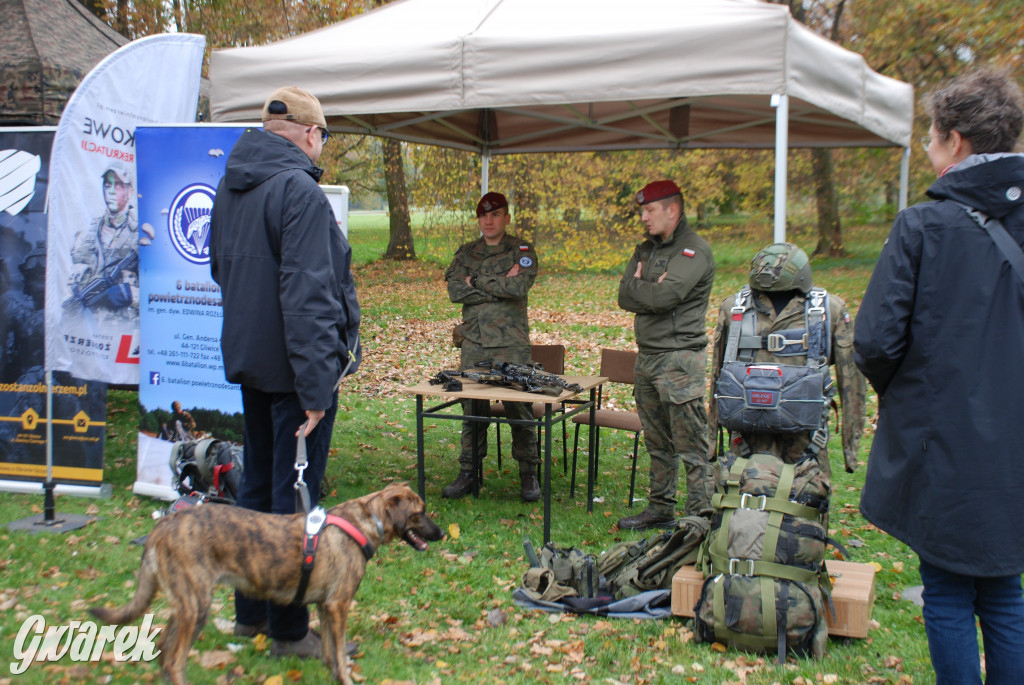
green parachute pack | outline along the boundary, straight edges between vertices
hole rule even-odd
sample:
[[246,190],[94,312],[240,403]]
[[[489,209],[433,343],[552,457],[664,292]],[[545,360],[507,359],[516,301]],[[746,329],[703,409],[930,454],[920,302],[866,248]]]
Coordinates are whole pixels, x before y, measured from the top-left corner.
[[716,641],[748,651],[777,652],[779,663],[784,663],[787,653],[823,658],[827,642],[826,604],[831,608],[831,584],[824,566],[830,487],[829,481],[813,456],[790,465],[771,454],[754,454],[744,459],[731,454],[720,457],[711,529],[700,550],[696,567],[706,577],[695,610],[695,639],[706,642]]

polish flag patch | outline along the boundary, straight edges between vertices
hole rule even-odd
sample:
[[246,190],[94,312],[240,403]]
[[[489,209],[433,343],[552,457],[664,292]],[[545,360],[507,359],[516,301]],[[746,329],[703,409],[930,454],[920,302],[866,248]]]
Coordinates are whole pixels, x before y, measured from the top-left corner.
[[526,252],[530,249],[528,245],[520,245],[519,247],[519,251],[522,252]]
[[694,250],[690,248],[686,248],[682,250],[682,255],[686,256],[691,258],[695,256],[695,250]]

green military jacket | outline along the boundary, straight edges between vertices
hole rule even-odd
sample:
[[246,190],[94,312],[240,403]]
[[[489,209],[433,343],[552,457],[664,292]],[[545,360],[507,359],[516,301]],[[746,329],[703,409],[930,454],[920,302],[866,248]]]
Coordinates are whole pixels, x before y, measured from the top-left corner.
[[[463,305],[463,333],[468,340],[486,348],[530,345],[527,311],[528,305],[528,293],[538,275],[538,259],[531,244],[506,233],[498,246],[488,246],[482,237],[459,248],[445,273],[449,297],[452,302]],[[507,278],[507,274],[518,263],[519,275]],[[466,283],[466,276],[474,277],[473,286]]]
[[[830,363],[836,370],[836,380],[842,412],[842,441],[846,471],[852,472],[858,464],[857,453],[865,422],[865,403],[866,381],[854,364],[853,337],[853,324],[844,301],[830,292],[828,298],[832,341]],[[756,335],[764,337],[773,332],[805,328],[805,297],[799,294],[793,297],[777,315],[771,300],[766,293],[752,290],[752,300],[757,313]],[[718,425],[718,411],[714,389],[723,365],[735,296],[730,296],[720,305],[712,359],[712,375],[708,422],[712,457],[718,452],[714,433]],[[809,441],[809,434],[793,435],[742,435],[751,451],[773,453],[791,463],[802,455]],[[806,356],[781,357],[763,349],[754,353],[753,361],[799,365],[806,364]]]
[[[716,265],[709,244],[688,226],[683,216],[670,237],[664,241],[650,237],[638,245],[620,282],[617,301],[621,308],[636,314],[634,326],[639,353],[652,354],[674,350],[702,350],[707,346],[706,315]],[[641,279],[634,276],[638,262],[642,262]],[[667,274],[660,283],[661,274]]]

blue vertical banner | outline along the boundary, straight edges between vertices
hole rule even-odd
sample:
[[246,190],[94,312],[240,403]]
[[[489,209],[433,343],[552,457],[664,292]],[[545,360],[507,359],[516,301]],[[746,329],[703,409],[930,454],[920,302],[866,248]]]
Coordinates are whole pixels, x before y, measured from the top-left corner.
[[228,154],[246,126],[236,125],[199,124],[172,126],[139,126],[135,133],[139,190],[140,375],[139,384],[140,421],[136,493],[167,499],[174,498],[170,460],[175,441],[209,438],[242,443],[243,423],[240,389],[225,380],[220,344],[222,317],[221,291],[209,272],[209,226],[215,191],[223,174]]
[[[44,366],[47,253],[47,218],[44,207],[49,179],[50,153],[55,131],[53,127],[0,128],[0,480],[46,481],[47,395]],[[102,479],[106,405],[106,383],[80,380],[64,372],[54,372],[53,385],[52,473],[54,482],[79,485],[97,485]],[[9,489],[1,482],[0,489]]]

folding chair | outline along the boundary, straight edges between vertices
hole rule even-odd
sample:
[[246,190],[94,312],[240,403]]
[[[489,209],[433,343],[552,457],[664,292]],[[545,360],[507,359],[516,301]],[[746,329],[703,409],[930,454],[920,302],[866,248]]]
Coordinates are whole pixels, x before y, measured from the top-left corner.
[[[545,345],[537,344],[531,344],[531,361],[541,364],[545,372],[560,375],[564,375],[565,346],[560,344]],[[506,412],[503,403],[495,402],[490,405],[490,412],[492,417],[506,417]],[[563,420],[562,424],[563,440],[563,472],[567,472],[568,466],[566,457],[567,449],[567,429]],[[532,407],[535,420],[545,416],[545,403],[535,402]],[[497,439],[498,469],[501,467],[501,424],[496,425]],[[565,412],[564,407],[562,403],[551,404],[552,412]],[[538,426],[538,454],[540,451],[540,426]]]
[[[629,508],[633,503],[639,440],[643,429],[637,412],[601,408],[602,404],[604,385],[598,388],[595,424],[591,429],[598,431],[595,437],[594,470],[593,476],[596,482],[598,470],[598,456],[600,449],[600,428],[606,428],[629,431],[634,433],[632,468],[629,493]],[[634,372],[637,353],[633,351],[602,348],[599,375],[608,378],[608,382],[612,382],[634,385]],[[574,498],[579,432],[581,424],[590,425],[590,412],[582,412],[572,417],[575,427],[570,496]]]

